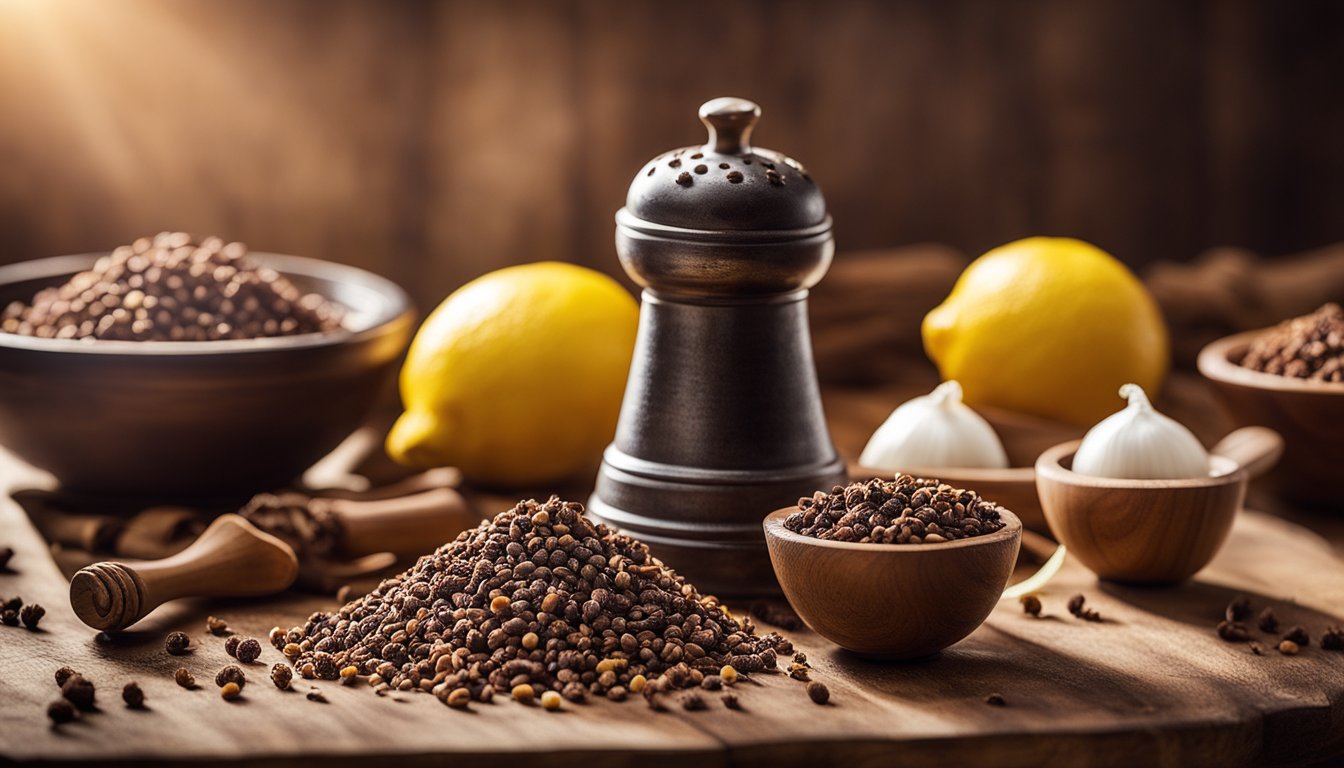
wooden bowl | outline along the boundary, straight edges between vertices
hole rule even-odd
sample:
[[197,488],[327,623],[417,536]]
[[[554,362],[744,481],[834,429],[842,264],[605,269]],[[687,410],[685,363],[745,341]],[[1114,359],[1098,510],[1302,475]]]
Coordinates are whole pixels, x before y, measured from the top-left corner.
[[1073,441],[1048,449],[1036,463],[1037,485],[1045,516],[1056,539],[1099,577],[1115,581],[1148,584],[1170,584],[1185,580],[1205,566],[1222,546],[1244,497],[1248,473],[1230,457],[1210,455],[1211,473],[1207,477],[1173,480],[1129,480],[1086,476],[1071,471],[1071,461],[1081,441]]
[[798,507],[788,507],[770,514],[764,522],[767,545],[777,579],[794,610],[818,634],[855,654],[882,659],[910,659],[928,656],[963,639],[983,623],[999,600],[1012,574],[1021,543],[1022,524],[1016,515],[1004,510],[1005,528],[991,534],[943,543],[925,544],[877,544],[829,541],[795,533],[784,527],[784,519]]
[[1315,382],[1242,368],[1238,363],[1255,337],[1266,331],[1258,330],[1225,337],[1206,346],[1197,357],[1198,369],[1211,383],[1225,410],[1237,425],[1259,424],[1272,428],[1283,436],[1285,443],[1283,459],[1268,478],[1277,494],[1297,502],[1313,505],[1332,504],[1337,509],[1344,485],[1344,383]]
[[[343,330],[265,339],[194,342],[150,342],[57,340],[0,333],[0,443],[24,460],[53,474],[66,490],[164,501],[241,496],[284,485],[337,445],[363,421],[386,384],[412,330],[414,315],[408,296],[392,282],[357,268],[300,257],[253,253],[260,262],[288,276],[301,290],[317,292],[347,308]],[[38,289],[59,284],[106,254],[86,254],[53,258],[0,267],[0,305],[31,298]]]

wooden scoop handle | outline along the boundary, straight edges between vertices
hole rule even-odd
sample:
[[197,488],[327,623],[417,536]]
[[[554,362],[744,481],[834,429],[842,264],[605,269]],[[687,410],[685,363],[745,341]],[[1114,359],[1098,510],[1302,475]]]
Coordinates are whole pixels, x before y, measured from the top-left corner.
[[1226,436],[1213,447],[1211,453],[1232,459],[1253,478],[1261,476],[1275,465],[1283,452],[1284,444],[1282,437],[1272,429],[1258,426],[1248,426],[1236,430]]
[[479,519],[471,513],[463,497],[451,488],[439,488],[403,497],[365,501],[345,499],[330,499],[330,509],[340,520],[343,533],[341,553],[351,558],[379,552],[391,552],[401,556],[417,556],[428,553],[457,536],[461,531],[478,523]]
[[72,608],[83,622],[95,629],[113,631],[129,627],[166,601],[189,596],[254,596],[282,591],[293,583],[298,573],[298,562],[292,549],[275,537],[261,531],[238,515],[228,514],[217,519],[187,549],[162,560],[134,562],[100,562],[82,569],[72,578],[70,594]]

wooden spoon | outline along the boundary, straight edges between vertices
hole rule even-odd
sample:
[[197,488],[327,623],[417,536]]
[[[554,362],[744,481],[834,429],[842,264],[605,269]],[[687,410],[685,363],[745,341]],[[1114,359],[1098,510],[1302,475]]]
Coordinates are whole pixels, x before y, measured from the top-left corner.
[[74,575],[70,588],[71,605],[77,616],[89,626],[99,630],[114,631],[130,626],[167,601],[188,596],[236,597],[266,595],[284,590],[293,583],[298,573],[298,562],[293,550],[279,539],[261,531],[236,514],[226,514],[210,525],[193,544],[177,554],[163,560],[135,562],[100,562],[82,569]]

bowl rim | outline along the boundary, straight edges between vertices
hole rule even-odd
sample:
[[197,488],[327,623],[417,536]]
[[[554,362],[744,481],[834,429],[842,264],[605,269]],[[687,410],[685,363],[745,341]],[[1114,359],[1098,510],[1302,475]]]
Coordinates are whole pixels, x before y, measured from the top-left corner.
[[1245,469],[1226,457],[1210,454],[1210,462],[1227,467],[1227,471],[1194,478],[1160,479],[1136,479],[1097,477],[1080,474],[1063,465],[1064,460],[1072,458],[1082,441],[1074,440],[1051,447],[1041,454],[1036,463],[1037,481],[1053,482],[1071,486],[1105,489],[1146,490],[1192,489],[1219,487],[1246,481],[1248,475]]
[[[314,258],[260,251],[248,251],[250,255],[280,273],[322,277],[331,281],[356,284],[372,290],[388,300],[389,307],[385,317],[366,327],[354,329],[342,327],[331,331],[251,339],[200,341],[143,341],[56,339],[22,335],[0,331],[0,348],[52,353],[181,357],[204,357],[274,351],[317,348],[355,342],[382,335],[391,327],[411,321],[415,310],[409,295],[393,281],[358,267]],[[100,251],[43,258],[0,266],[0,285],[76,273],[87,269],[92,261],[107,255],[111,251]]]
[[798,533],[784,527],[784,519],[798,509],[797,504],[775,510],[765,517],[762,524],[767,538],[772,537],[793,542],[843,551],[886,552],[894,554],[907,554],[964,549],[997,543],[1020,537],[1024,526],[1019,517],[1008,509],[1001,507],[1001,518],[1007,523],[1001,530],[988,534],[943,542],[912,544],[895,544],[864,542],[845,542],[822,539]]
[[1272,331],[1277,325],[1264,328],[1241,332],[1212,341],[1203,347],[1198,354],[1196,361],[1198,371],[1206,378],[1217,382],[1234,384],[1254,389],[1313,394],[1344,394],[1344,382],[1323,382],[1273,374],[1244,367],[1230,360],[1233,354],[1244,352],[1253,340],[1264,333]]

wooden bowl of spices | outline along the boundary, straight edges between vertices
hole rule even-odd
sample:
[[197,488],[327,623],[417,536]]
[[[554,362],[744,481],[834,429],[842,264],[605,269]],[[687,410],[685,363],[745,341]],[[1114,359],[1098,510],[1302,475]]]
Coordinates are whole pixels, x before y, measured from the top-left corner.
[[1184,479],[1125,479],[1085,475],[1072,471],[1072,461],[1081,441],[1071,441],[1047,450],[1037,461],[1036,471],[1039,496],[1052,532],[1074,557],[1103,579],[1138,584],[1174,584],[1188,579],[1210,562],[1224,542],[1244,498],[1248,477],[1268,471],[1283,450],[1283,442],[1275,432],[1261,427],[1246,427],[1227,436],[1210,451],[1208,475]]
[[[1295,357],[1311,358],[1313,352],[1317,353],[1315,372],[1323,369],[1320,359],[1333,350],[1335,361],[1344,357],[1344,317],[1338,306],[1328,305],[1316,313],[1276,327],[1229,336],[1209,344],[1200,352],[1197,363],[1200,373],[1209,380],[1222,406],[1236,425],[1264,425],[1282,434],[1285,442],[1284,458],[1268,477],[1277,495],[1303,504],[1338,507],[1338,500],[1344,492],[1344,471],[1340,471],[1344,455],[1344,380],[1323,380],[1294,375],[1308,372],[1301,361],[1292,369]],[[1248,353],[1258,346],[1262,350],[1256,358],[1248,361]],[[1267,372],[1256,367],[1282,372]]]
[[[77,492],[157,500],[242,498],[286,484],[338,444],[363,421],[388,382],[412,330],[414,313],[406,293],[390,281],[353,267],[299,257],[252,252],[238,264],[219,241],[192,243],[179,233],[167,233],[112,252],[58,257],[0,267],[0,308],[5,308],[0,343],[0,442],[19,457],[55,476],[63,488]],[[339,309],[339,318],[322,314],[324,301]],[[162,261],[174,252],[184,263]],[[244,275],[246,264],[261,265]]]
[[[783,508],[765,517],[764,528],[770,557],[783,592],[798,615],[818,634],[854,653],[870,658],[899,660],[927,657],[965,638],[984,622],[1001,596],[1011,577],[1021,543],[1022,523],[1012,512],[977,499],[974,506],[993,518],[993,524],[977,521],[978,533],[961,536],[935,524],[910,525],[942,502],[967,506],[965,493],[932,480],[920,481],[900,475],[894,481],[877,479],[847,486],[844,494],[817,494],[808,504],[830,504],[839,514],[836,524],[879,515],[879,525],[865,530],[861,540],[835,539],[837,528],[817,534],[826,525],[815,518],[809,528],[803,506]],[[907,507],[920,517],[904,517],[896,505]],[[905,496],[882,512],[883,505],[900,494]],[[870,499],[875,510],[864,506]]]

